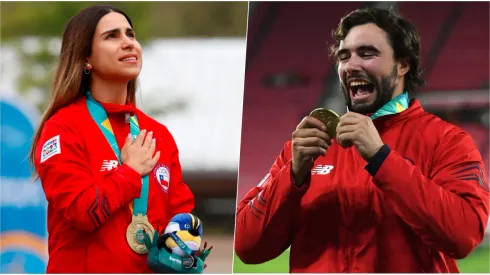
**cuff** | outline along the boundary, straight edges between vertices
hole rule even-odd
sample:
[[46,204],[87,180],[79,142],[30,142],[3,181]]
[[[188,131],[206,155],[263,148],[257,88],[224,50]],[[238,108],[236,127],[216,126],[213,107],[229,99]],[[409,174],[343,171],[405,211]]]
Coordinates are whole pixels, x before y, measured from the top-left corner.
[[290,168],[290,181],[294,188],[301,189],[305,186],[309,186],[311,179],[311,173],[308,173],[301,184],[296,183],[293,170],[292,167],[292,161],[290,164],[289,170]]
[[389,145],[384,144],[380,149],[369,161],[365,168],[370,174],[370,175],[374,177],[379,169],[386,159],[391,151],[391,149],[387,146]]
[[119,182],[128,182],[132,188],[130,189],[135,192],[134,193],[135,195],[136,193],[138,198],[139,197],[142,185],[142,178],[141,174],[126,164],[124,164],[120,166],[118,170],[119,174],[122,178]]
[[126,172],[127,171],[128,176],[129,176],[133,179],[139,178],[137,179],[141,180],[141,174],[132,168],[129,165],[125,164],[124,164],[120,167],[125,167],[123,168]]

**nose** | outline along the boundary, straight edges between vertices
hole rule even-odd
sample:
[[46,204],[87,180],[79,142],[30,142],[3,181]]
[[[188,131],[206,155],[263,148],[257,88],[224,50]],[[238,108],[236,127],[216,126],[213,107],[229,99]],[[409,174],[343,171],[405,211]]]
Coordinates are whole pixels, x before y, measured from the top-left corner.
[[361,71],[361,58],[356,55],[352,55],[343,65],[343,69],[347,75],[350,75],[355,74]]
[[123,44],[120,46],[124,49],[130,49],[134,48],[135,43],[134,39],[132,39],[126,35],[124,35],[123,40]]

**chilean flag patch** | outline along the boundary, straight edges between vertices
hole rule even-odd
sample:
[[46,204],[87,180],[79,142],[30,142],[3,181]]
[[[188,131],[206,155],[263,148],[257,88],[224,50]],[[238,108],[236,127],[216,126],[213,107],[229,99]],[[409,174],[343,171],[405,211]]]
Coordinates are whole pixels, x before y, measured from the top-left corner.
[[159,184],[163,191],[163,192],[167,193],[169,188],[170,182],[170,171],[168,167],[164,164],[157,164],[157,166],[155,167],[153,175],[155,179]]

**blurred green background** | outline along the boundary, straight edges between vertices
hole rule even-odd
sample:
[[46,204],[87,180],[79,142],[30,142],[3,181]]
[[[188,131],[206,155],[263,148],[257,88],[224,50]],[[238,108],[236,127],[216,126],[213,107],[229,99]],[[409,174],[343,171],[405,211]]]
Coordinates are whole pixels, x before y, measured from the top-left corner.
[[130,17],[138,34],[138,40],[146,40],[150,38],[192,36],[244,36],[246,30],[248,2],[142,2],[66,2],[62,3],[44,2],[1,2],[1,34],[2,42],[8,39],[20,36],[57,36],[61,34],[69,18],[85,7],[95,4],[109,4],[124,10]]

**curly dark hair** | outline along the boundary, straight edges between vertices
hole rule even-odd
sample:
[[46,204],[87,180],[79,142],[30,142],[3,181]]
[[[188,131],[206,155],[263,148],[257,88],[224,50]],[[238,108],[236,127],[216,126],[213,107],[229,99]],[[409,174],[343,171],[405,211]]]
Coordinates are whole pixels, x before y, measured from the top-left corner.
[[394,56],[395,60],[400,60],[407,59],[410,68],[405,77],[404,89],[409,91],[412,95],[417,88],[425,84],[421,77],[422,72],[419,67],[420,39],[418,32],[414,26],[409,22],[396,13],[393,9],[388,10],[375,8],[365,8],[356,10],[350,13],[342,18],[337,29],[333,31],[332,36],[335,42],[330,48],[331,55],[334,56],[338,49],[341,41],[345,38],[351,29],[356,26],[373,23],[386,32],[389,40],[394,51]]

